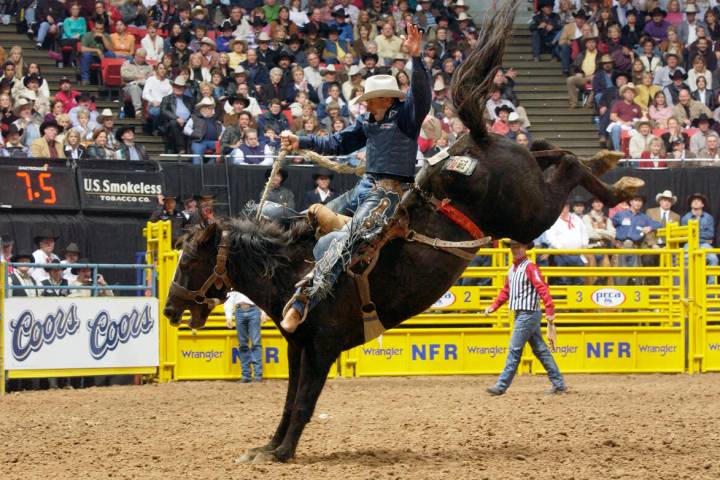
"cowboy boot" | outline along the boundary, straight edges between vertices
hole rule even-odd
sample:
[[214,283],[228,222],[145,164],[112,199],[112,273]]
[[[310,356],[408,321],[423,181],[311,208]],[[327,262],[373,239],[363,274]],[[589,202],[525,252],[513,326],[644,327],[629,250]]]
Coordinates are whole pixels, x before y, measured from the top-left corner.
[[280,323],[280,327],[288,333],[294,333],[297,328],[306,319],[309,309],[309,298],[304,292],[305,287],[312,281],[313,275],[312,271],[296,284],[296,292],[287,303],[283,311],[283,319]]
[[293,306],[291,306],[285,310],[283,319],[280,324],[280,327],[284,330],[289,333],[294,333],[298,326],[304,321],[305,315],[299,311]]

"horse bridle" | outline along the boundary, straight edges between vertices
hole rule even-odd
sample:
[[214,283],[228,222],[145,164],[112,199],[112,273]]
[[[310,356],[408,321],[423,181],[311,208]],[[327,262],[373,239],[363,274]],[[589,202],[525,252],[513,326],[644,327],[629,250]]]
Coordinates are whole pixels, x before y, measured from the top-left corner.
[[208,305],[211,309],[223,302],[223,300],[216,298],[208,298],[206,294],[209,289],[214,285],[219,289],[224,285],[228,289],[232,289],[232,283],[227,273],[226,262],[227,264],[229,245],[229,232],[225,230],[221,232],[221,239],[218,248],[218,252],[216,258],[216,263],[212,273],[198,290],[190,290],[180,285],[173,280],[170,285],[169,294],[185,300],[189,300],[201,305],[204,304]]

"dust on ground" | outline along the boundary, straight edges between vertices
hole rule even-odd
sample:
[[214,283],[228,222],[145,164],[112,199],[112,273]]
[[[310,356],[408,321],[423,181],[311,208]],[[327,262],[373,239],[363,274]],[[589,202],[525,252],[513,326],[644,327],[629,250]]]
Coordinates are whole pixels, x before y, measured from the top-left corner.
[[492,384],[495,377],[479,376],[329,379],[312,421],[306,428],[293,463],[255,465],[236,462],[246,448],[265,444],[277,424],[284,399],[286,381],[243,384],[232,382],[186,382],[169,384],[28,392],[8,395],[0,404],[0,477],[11,479],[69,478],[352,479],[601,479],[720,478],[720,375],[567,375],[571,393],[546,397],[547,378],[521,375],[504,397],[489,397],[483,388]]

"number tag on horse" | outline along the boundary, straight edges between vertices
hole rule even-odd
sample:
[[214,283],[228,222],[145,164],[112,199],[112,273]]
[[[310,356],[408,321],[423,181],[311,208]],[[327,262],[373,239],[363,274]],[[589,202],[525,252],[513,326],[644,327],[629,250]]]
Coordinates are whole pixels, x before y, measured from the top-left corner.
[[452,171],[468,176],[472,175],[475,169],[477,164],[477,160],[466,156],[453,156],[445,163],[444,170]]

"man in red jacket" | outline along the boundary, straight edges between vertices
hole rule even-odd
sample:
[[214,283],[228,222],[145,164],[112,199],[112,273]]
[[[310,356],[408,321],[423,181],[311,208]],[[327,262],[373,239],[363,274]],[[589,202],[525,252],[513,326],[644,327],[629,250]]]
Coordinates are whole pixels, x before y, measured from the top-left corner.
[[505,367],[495,385],[485,390],[492,395],[503,395],[510,385],[517,370],[525,344],[530,343],[533,353],[540,361],[547,372],[552,385],[548,393],[554,394],[565,392],[566,388],[563,377],[542,337],[540,325],[542,315],[539,303],[540,298],[545,306],[548,328],[548,338],[551,348],[554,348],[556,336],[554,321],[554,305],[547,286],[537,266],[528,259],[526,253],[528,248],[533,246],[511,240],[510,246],[514,262],[509,269],[505,285],[491,306],[484,311],[486,316],[495,311],[507,301],[509,308],[515,312],[515,320]]

